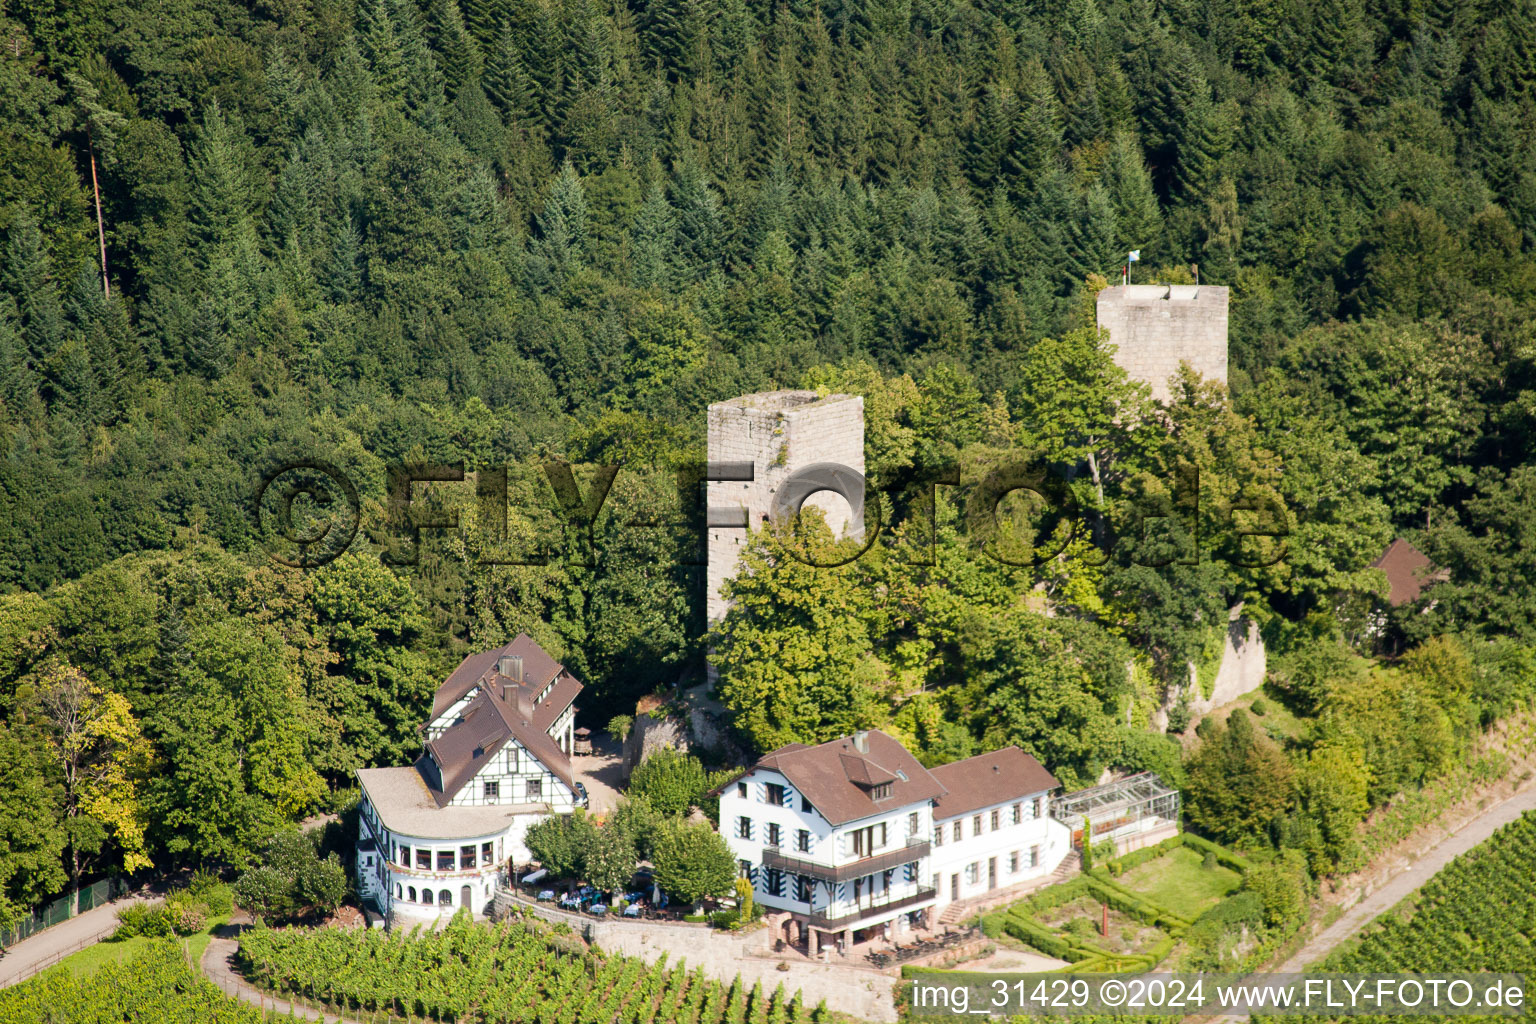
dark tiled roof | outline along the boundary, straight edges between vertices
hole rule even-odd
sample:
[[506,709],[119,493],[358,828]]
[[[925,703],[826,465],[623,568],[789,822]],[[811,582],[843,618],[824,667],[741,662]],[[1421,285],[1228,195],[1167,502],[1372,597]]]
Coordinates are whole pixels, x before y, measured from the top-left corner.
[[1418,599],[1425,585],[1445,579],[1449,575],[1443,570],[1436,570],[1428,557],[1405,539],[1397,537],[1370,567],[1383,570],[1389,581],[1389,603],[1394,606],[1410,603]]
[[507,645],[467,656],[438,689],[434,697],[431,719],[435,720],[474,688],[495,675],[498,659],[503,655],[514,655],[522,657],[524,683],[537,691],[541,690],[559,675],[564,675],[577,685],[571,696],[571,700],[581,688],[580,684],[558,663],[524,632]]
[[[853,739],[846,737],[811,747],[800,744],[786,745],[763,756],[754,767],[779,772],[828,822],[837,825],[943,795],[944,787],[895,739],[879,731],[869,731],[867,735],[867,753],[856,750]],[[891,796],[875,800],[875,786],[890,784]]]
[[1054,789],[1059,783],[1035,758],[1018,748],[1010,747],[933,768],[931,772],[947,792],[935,802],[934,820],[948,819],[971,813],[979,809]]
[[[445,806],[511,740],[515,740],[531,755],[574,790],[574,776],[568,758],[548,732],[584,687],[524,633],[507,646],[467,657],[439,690],[434,703],[434,720],[466,694],[479,688],[457,721],[429,744],[416,766],[438,806]],[[524,683],[519,686],[496,671],[497,659],[504,654],[522,655]],[[553,688],[539,701],[538,694],[553,681]]]

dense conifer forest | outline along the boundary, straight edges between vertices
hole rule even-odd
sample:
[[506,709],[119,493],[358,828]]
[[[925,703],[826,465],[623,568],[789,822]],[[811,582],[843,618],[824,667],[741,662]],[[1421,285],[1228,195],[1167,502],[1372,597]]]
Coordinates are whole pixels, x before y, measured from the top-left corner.
[[[1347,862],[1365,810],[1447,771],[1480,730],[1531,698],[1536,635],[1536,3],[1456,0],[794,0],[80,0],[0,0],[0,920],[106,872],[247,865],[281,823],[346,803],[354,768],[413,757],[432,687],[463,653],[530,632],[590,686],[581,704],[595,729],[643,695],[694,678],[712,646],[742,751],[880,725],[933,763],[1016,742],[1074,786],[1109,768],[1155,768],[1187,788],[1190,825],[1222,841],[1298,848],[1316,874]],[[927,511],[915,497],[867,556],[838,570],[814,570],[786,552],[825,537],[760,536],[729,619],[709,637],[702,614],[701,524],[680,507],[675,475],[703,456],[705,405],[749,391],[805,386],[865,395],[868,469],[877,482],[957,463],[969,474]],[[1093,326],[1092,297],[1136,248],[1135,280],[1227,284],[1232,296],[1229,387],[1185,376],[1161,410],[1116,367]],[[966,508],[977,473],[1020,452],[1061,468],[1092,530],[1034,569],[979,552]],[[1288,731],[1236,717],[1184,752],[1148,724],[1191,681],[1205,686],[1233,606],[1262,626]],[[345,555],[309,569],[276,562],[251,502],[268,471],[323,459],[357,486],[360,530]],[[391,559],[387,466],[462,463],[477,483],[417,485],[418,502],[459,527],[424,531],[417,565]],[[1415,605],[1388,610],[1374,559],[1401,534],[1450,572]],[[1234,537],[1235,504],[1284,528],[1283,552]],[[622,465],[596,524],[579,521],[601,464]],[[549,550],[541,565],[490,565],[508,547]],[[511,512],[476,496],[503,466]],[[1049,527],[1021,512],[1024,545],[1046,546]],[[574,464],[575,497],[548,466]],[[1176,485],[1198,469],[1198,506]]]

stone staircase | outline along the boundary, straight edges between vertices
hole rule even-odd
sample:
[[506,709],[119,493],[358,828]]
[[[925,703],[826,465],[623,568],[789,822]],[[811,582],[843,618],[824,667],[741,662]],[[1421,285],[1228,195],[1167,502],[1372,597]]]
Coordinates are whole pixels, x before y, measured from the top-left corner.
[[1003,905],[1011,903],[1043,888],[1069,880],[1080,872],[1080,857],[1076,851],[1071,851],[1051,873],[1019,884],[948,904],[937,920],[942,925],[956,925],[969,918]]

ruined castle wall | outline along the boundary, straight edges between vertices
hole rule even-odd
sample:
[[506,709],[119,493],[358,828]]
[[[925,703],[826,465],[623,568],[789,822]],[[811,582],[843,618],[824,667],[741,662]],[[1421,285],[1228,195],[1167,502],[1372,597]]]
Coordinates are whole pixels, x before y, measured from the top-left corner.
[[[712,462],[752,462],[755,468],[753,481],[710,481],[706,489],[709,508],[744,507],[751,528],[760,529],[769,515],[778,489],[795,471],[819,462],[837,463],[864,473],[863,399],[859,396],[833,395],[821,397],[812,391],[779,391],[746,395],[708,407],[708,459]],[[733,575],[748,533],[742,529],[711,526],[707,534],[707,615],[710,622],[719,621],[728,607],[720,595],[721,584]],[[836,535],[861,536],[863,524],[840,495],[823,492],[808,499],[806,505],[821,508]]]

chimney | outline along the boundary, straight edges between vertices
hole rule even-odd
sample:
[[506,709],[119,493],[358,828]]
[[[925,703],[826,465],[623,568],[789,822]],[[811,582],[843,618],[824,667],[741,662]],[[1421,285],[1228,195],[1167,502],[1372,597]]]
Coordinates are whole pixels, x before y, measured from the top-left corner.
[[497,670],[499,674],[519,684],[523,683],[523,658],[519,655],[504,654],[499,657],[497,663]]
[[868,754],[868,732],[863,730],[855,732],[852,736],[853,746],[858,752]]

